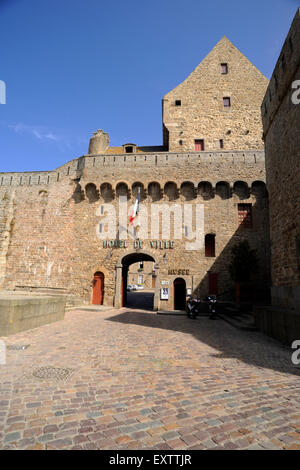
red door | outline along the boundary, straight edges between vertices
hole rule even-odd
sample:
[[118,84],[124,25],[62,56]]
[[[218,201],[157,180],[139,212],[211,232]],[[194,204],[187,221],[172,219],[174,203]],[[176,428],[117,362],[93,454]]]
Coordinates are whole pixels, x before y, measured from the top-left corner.
[[218,273],[209,272],[209,295],[218,295]]
[[97,272],[94,274],[93,287],[92,304],[96,304],[101,305],[103,304],[104,286],[104,274],[100,272]]

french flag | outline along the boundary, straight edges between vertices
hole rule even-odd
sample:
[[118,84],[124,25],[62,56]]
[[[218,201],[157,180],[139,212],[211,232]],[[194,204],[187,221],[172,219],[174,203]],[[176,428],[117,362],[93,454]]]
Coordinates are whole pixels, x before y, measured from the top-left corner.
[[138,188],[138,192],[136,200],[131,214],[129,220],[130,224],[134,224],[133,223],[139,211],[140,199],[140,188]]

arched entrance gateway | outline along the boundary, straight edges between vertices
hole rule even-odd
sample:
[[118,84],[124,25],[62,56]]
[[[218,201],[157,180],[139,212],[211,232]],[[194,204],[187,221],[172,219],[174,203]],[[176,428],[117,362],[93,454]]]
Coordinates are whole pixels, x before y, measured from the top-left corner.
[[93,283],[92,300],[92,304],[101,305],[103,304],[104,290],[104,274],[101,272],[97,272],[94,274]]
[[[115,307],[119,308],[127,306],[127,307],[158,310],[158,294],[159,290],[156,285],[156,281],[158,274],[158,267],[155,263],[155,259],[151,254],[144,252],[133,252],[123,256],[120,263],[116,265],[116,282],[115,301],[114,303]],[[155,269],[152,274],[153,280],[151,292],[143,290],[131,293],[127,291],[128,281],[128,273],[130,265],[137,263],[146,262],[148,261],[152,262],[155,267]]]

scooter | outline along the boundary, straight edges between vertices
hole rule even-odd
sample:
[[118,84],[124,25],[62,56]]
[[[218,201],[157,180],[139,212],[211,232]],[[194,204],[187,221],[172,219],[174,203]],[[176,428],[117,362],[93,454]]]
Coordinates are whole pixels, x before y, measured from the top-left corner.
[[189,297],[187,301],[187,314],[188,318],[195,319],[198,314],[200,313],[200,306],[201,300],[197,298],[192,299],[194,298]]

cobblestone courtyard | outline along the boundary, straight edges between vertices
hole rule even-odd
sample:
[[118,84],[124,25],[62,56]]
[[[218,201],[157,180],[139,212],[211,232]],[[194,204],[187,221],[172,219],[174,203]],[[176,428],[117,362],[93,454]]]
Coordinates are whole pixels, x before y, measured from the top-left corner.
[[[0,366],[0,449],[225,449],[300,449],[300,421],[299,370],[291,364],[291,350],[257,332],[238,331],[220,319],[213,321],[205,317],[192,321],[183,316],[158,315],[145,310],[124,309],[117,311],[76,310],[67,313],[65,320],[6,338],[7,349],[7,364]],[[16,349],[21,345],[30,345],[25,349]]]

